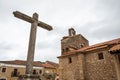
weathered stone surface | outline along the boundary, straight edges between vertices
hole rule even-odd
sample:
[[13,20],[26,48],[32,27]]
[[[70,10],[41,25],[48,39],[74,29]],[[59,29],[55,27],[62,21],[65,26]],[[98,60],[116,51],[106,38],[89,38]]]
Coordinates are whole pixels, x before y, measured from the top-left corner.
[[[58,57],[59,59],[59,66],[60,72],[59,77],[60,75],[60,80],[119,80],[119,77],[120,75],[118,70],[120,70],[119,64],[120,62],[118,61],[120,60],[115,57],[119,55],[113,55],[109,53],[109,50],[111,46],[116,45],[119,41],[120,43],[120,39],[118,39],[104,43],[97,44],[89,47],[88,42],[82,35],[72,35],[65,37],[61,40],[61,47],[62,53],[60,57]],[[71,46],[76,49],[65,50],[67,47],[68,49],[70,45]],[[82,47],[76,48],[76,46],[82,46],[80,45],[84,43],[85,45]],[[102,54],[102,58],[98,55],[101,53]],[[71,51],[69,50],[73,50]]]
[[[36,13],[33,14],[33,17],[30,17],[18,11],[14,12],[13,11],[14,16],[21,19],[31,23],[31,27],[30,38],[29,43],[28,54],[27,58],[26,71],[26,75],[28,75],[32,76],[33,72],[33,66],[34,56],[35,46],[36,36],[37,26],[39,26],[47,30],[52,30],[52,27],[42,22],[38,21],[38,14]],[[32,78],[31,76],[30,78]]]
[[65,38],[63,36],[63,39],[61,41],[61,48],[62,54],[66,53],[68,50],[66,49],[72,48],[79,49],[84,47],[89,46],[89,44],[88,40],[83,37],[82,35],[78,34],[79,35],[74,35],[70,37],[71,36],[69,36]]
[[29,74],[31,75],[28,74],[26,75],[20,75],[18,79],[19,80],[40,80],[40,76],[38,75],[33,75]]
[[[86,61],[85,66],[86,64],[85,73],[85,79],[88,80],[117,80],[116,73],[113,60],[113,56],[109,54],[107,50],[102,50],[104,51],[99,50],[94,52],[86,54],[85,53]],[[104,56],[104,59],[100,60],[98,58],[98,54],[99,52],[103,52]]]

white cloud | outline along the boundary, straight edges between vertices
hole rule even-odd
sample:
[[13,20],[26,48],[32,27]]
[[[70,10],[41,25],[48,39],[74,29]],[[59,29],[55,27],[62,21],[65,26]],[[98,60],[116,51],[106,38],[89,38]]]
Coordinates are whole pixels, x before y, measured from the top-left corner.
[[[0,41],[4,45],[0,45],[0,53],[4,53],[0,55],[0,60],[19,59],[26,59],[27,52],[28,46],[30,28],[31,24],[27,22],[21,20],[14,17],[12,13],[17,10],[30,16],[36,11],[39,15],[39,20],[49,24],[53,26],[53,30],[49,31],[42,29],[38,27],[37,31],[36,46],[35,56],[35,60],[43,60],[43,61],[47,60],[58,61],[56,57],[60,55],[60,41],[62,37],[68,35],[68,28],[73,27],[75,28],[76,32],[84,35],[90,42],[90,44],[103,41],[112,39],[117,38],[119,37],[120,33],[119,34],[120,28],[119,29],[120,23],[119,24],[120,19],[120,12],[119,8],[120,8],[119,2],[120,2],[119,0],[47,0],[49,1],[43,0],[34,0],[36,1],[30,0],[19,0],[21,1],[14,0],[10,1],[4,0],[0,0],[1,13],[0,18]],[[11,54],[13,55],[8,55]]]

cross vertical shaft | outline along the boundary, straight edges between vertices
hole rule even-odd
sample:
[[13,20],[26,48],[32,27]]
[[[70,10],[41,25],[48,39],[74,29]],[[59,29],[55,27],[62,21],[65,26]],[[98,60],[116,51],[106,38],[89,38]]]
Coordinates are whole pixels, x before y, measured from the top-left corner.
[[29,41],[28,53],[26,67],[26,74],[33,74],[33,69],[34,55],[35,49],[36,35],[37,31],[38,19],[38,14],[36,13],[33,14],[33,19],[37,20],[36,21],[32,23],[31,24],[30,38]]
[[18,11],[14,11],[16,12],[13,12],[14,16],[18,18],[28,22],[31,23],[31,27],[30,36],[29,42],[28,53],[27,57],[26,70],[25,74],[26,72],[26,74],[22,76],[19,77],[19,80],[38,80],[39,78],[39,76],[37,75],[33,75],[33,67],[34,63],[33,65],[34,61],[34,57],[35,45],[36,40],[37,26],[38,26],[45,29],[50,31],[51,30],[53,29],[52,26],[49,25],[43,22],[39,21],[38,20],[38,14],[36,13],[34,13],[32,17],[29,16]]

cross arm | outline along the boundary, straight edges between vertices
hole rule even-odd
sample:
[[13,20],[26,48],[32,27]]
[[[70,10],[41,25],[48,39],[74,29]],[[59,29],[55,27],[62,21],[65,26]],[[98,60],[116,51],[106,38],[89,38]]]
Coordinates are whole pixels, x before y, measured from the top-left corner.
[[[30,22],[28,23],[32,23],[36,21],[38,21],[32,18],[33,17],[27,16],[27,15],[20,12],[19,11],[15,11],[14,13],[13,11],[14,16],[25,21]],[[52,26],[49,25],[43,22],[39,21],[38,22],[38,26],[48,30],[52,30],[53,29]]]
[[13,12],[14,16],[25,21],[32,23],[35,21],[32,17],[27,16],[27,15],[22,13],[18,11],[14,11],[16,12]]
[[50,31],[51,30],[53,30],[52,26],[49,25],[43,22],[39,21],[38,22],[38,26],[39,26]]

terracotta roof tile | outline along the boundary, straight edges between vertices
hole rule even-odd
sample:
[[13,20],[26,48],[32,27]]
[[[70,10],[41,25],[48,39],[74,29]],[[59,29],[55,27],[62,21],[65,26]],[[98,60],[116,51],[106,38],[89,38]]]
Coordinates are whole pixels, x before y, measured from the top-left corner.
[[[11,61],[0,61],[2,63],[10,64],[19,65],[26,65],[26,61],[22,60],[15,60]],[[42,67],[42,66],[41,62],[35,61],[33,64],[33,65],[38,67]]]
[[55,67],[58,67],[59,65],[59,64],[54,62],[48,61],[45,62],[49,64],[50,64]]
[[14,60],[12,61],[0,61],[1,63],[12,64],[21,65],[25,65],[27,63],[25,61],[21,60]]
[[[55,68],[59,65],[58,64],[50,61],[42,62],[38,61],[34,61],[33,65],[37,67],[42,67],[51,68]],[[11,61],[0,61],[0,63],[3,63],[17,65],[26,65],[26,61],[22,60],[15,60]]]
[[49,68],[56,68],[52,65],[47,63],[45,63],[41,65],[44,67]]
[[120,44],[116,45],[109,49],[111,50],[108,51],[115,51],[120,50]]
[[77,54],[79,52],[85,52],[94,50],[107,47],[107,46],[111,45],[115,45],[119,43],[120,43],[120,38],[116,39],[104,42],[93,45],[86,47],[81,48],[77,50],[75,50],[68,52],[64,55],[57,57],[59,58],[71,55]]

